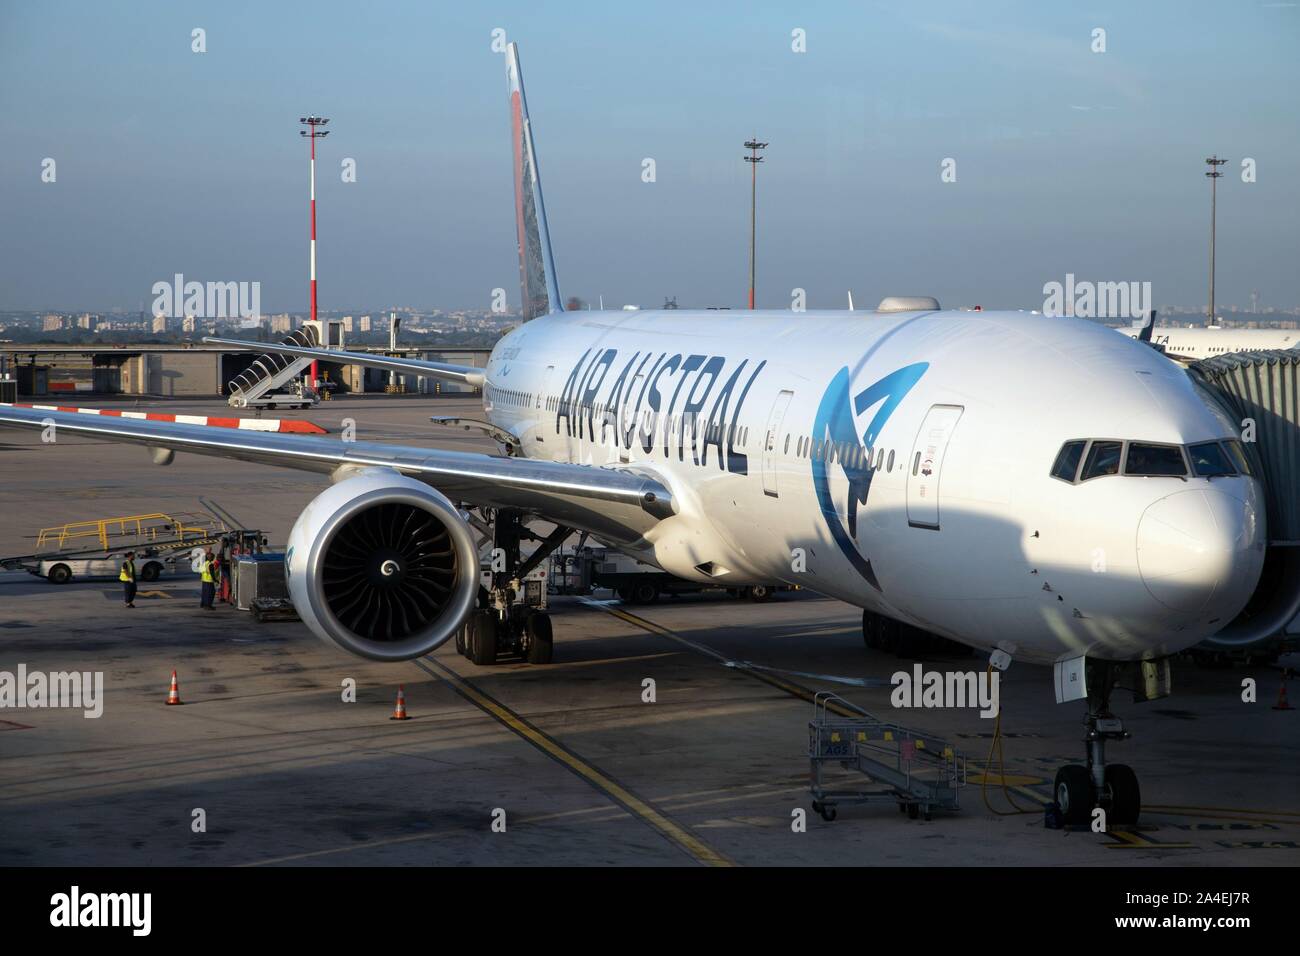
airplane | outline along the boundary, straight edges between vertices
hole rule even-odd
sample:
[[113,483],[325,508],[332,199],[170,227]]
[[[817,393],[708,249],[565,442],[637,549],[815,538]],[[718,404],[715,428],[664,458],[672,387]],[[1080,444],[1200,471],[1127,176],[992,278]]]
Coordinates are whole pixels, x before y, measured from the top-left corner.
[[[1201,328],[1159,328],[1149,337],[1152,343],[1163,350],[1167,357],[1176,361],[1187,362],[1202,360],[1220,355],[1265,350],[1289,350],[1300,349],[1300,330],[1288,329],[1242,329],[1212,326]],[[1142,329],[1136,327],[1116,329],[1129,337],[1140,337]]]
[[[292,600],[310,631],[347,651],[384,662],[418,658],[452,639],[474,663],[491,664],[502,646],[517,647],[531,663],[550,662],[554,635],[548,615],[513,601],[522,578],[571,533],[579,532],[684,579],[723,585],[793,583],[862,608],[866,644],[904,650],[909,627],[986,652],[999,669],[1016,660],[1052,665],[1058,702],[1086,700],[1086,762],[1060,768],[1053,791],[1068,823],[1082,822],[1100,804],[1117,824],[1137,820],[1141,795],[1134,771],[1106,760],[1105,743],[1128,737],[1108,701],[1121,680],[1142,700],[1168,694],[1168,657],[1217,633],[1247,640],[1273,632],[1296,614],[1300,588],[1260,588],[1267,538],[1263,492],[1228,417],[1157,351],[1096,324],[1019,312],[944,310],[928,297],[887,297],[875,311],[693,310],[563,311],[517,47],[506,52],[523,322],[497,342],[484,368],[335,350],[206,339],[210,342],[467,383],[482,389],[483,430],[500,444],[496,455],[0,407],[0,424],[146,445],[158,465],[185,451],[316,472],[332,481],[295,521],[284,560]],[[482,589],[473,528],[489,527],[507,565]],[[525,559],[519,544],[530,536],[541,544]]]

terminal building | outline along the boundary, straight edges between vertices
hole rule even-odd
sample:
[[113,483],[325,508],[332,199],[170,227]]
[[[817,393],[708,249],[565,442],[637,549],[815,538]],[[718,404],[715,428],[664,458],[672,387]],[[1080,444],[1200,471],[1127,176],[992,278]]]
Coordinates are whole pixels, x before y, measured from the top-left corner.
[[[228,383],[246,371],[258,357],[258,353],[213,346],[134,345],[112,346],[0,344],[0,379],[7,375],[16,380],[18,397],[41,398],[74,392],[107,396],[112,395],[206,398],[228,395]],[[322,375],[335,384],[337,393],[386,391],[390,373],[358,366],[321,362]],[[480,367],[486,365],[490,348],[427,349],[374,347],[355,350]],[[469,386],[410,375],[397,376],[400,391],[430,394],[472,394],[478,390]]]

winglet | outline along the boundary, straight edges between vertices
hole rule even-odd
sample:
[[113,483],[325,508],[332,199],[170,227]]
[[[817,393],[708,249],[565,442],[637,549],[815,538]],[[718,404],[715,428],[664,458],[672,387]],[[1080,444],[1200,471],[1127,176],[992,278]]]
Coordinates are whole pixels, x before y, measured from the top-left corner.
[[509,43],[506,54],[507,72],[511,114],[516,220],[520,269],[523,318],[527,320],[552,312],[563,311],[559,294],[544,206],[539,172],[516,43]]

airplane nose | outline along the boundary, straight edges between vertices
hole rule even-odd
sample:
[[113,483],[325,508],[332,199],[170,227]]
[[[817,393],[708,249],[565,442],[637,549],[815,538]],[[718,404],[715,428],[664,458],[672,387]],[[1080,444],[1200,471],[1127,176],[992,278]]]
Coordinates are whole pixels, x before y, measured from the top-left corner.
[[1171,610],[1194,613],[1200,611],[1252,563],[1256,532],[1256,516],[1253,507],[1245,501],[1213,488],[1180,491],[1161,499],[1148,507],[1139,522],[1137,538],[1137,557],[1140,574],[1149,593],[1160,603]]

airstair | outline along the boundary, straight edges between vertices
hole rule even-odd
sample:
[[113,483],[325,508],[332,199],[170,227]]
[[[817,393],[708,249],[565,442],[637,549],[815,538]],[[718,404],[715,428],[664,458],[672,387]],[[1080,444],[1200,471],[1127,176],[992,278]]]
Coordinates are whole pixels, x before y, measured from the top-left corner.
[[[311,358],[297,357],[267,352],[255,359],[249,368],[230,382],[228,404],[236,408],[257,407],[274,407],[278,405],[309,407],[317,402],[316,392],[302,383],[302,374],[312,362]],[[305,326],[283,339],[281,344],[309,348],[320,348],[317,330],[311,326]]]
[[[837,804],[893,802],[912,819],[922,815],[928,821],[934,810],[958,810],[958,791],[967,784],[966,759],[944,740],[873,717],[833,693],[819,691],[814,700],[814,717],[809,723],[809,750],[812,809],[828,821],[835,820]],[[844,773],[828,779],[827,769],[838,763],[841,770],[861,775],[872,788],[849,786],[858,782]],[[833,789],[832,784],[842,784],[844,789]]]

